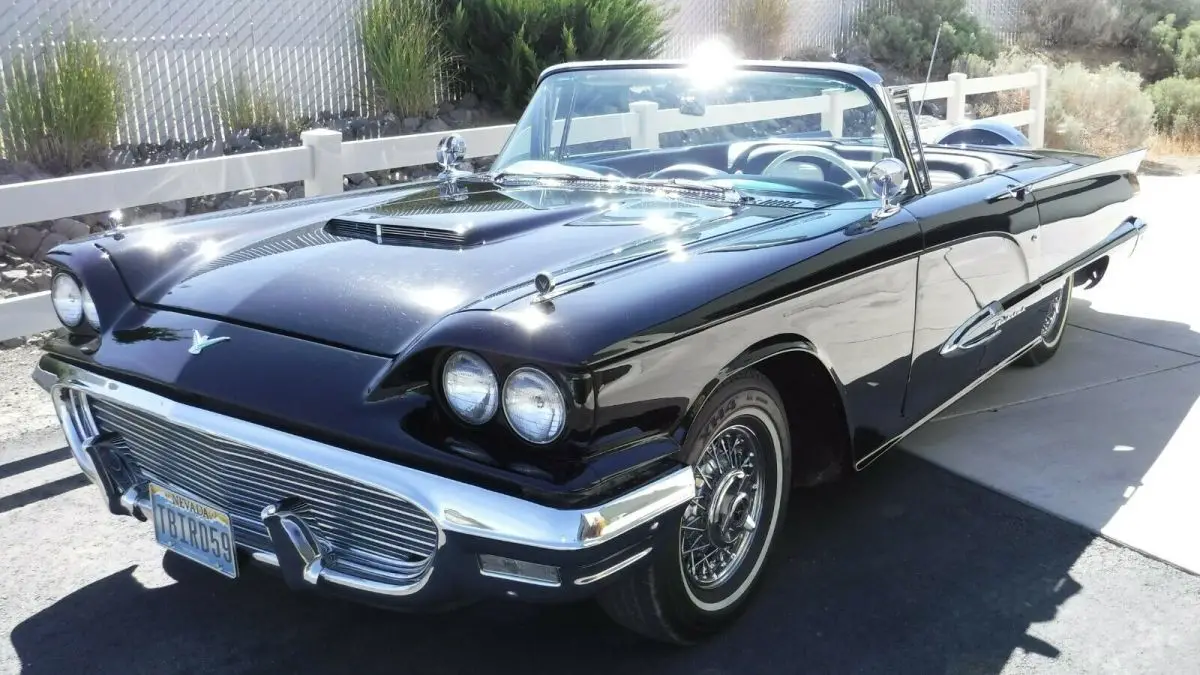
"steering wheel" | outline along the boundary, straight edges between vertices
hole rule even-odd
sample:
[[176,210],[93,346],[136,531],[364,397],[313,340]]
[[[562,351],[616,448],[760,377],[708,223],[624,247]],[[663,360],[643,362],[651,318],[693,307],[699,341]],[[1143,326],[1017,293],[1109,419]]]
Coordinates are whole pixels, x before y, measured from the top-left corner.
[[852,178],[845,183],[841,186],[848,189],[853,186],[858,188],[864,198],[870,198],[873,194],[865,178],[855,170],[841,157],[833,151],[821,147],[809,146],[802,149],[785,151],[769,163],[761,172],[761,176],[768,176],[775,172],[788,161],[797,157],[815,157],[826,161],[835,166]]

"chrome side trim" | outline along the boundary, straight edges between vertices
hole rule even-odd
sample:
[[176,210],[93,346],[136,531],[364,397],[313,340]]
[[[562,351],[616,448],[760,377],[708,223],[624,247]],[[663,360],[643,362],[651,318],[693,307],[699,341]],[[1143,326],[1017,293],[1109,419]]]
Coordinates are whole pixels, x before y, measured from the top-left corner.
[[177,402],[55,359],[45,359],[35,369],[34,379],[54,378],[52,392],[71,450],[87,474],[89,468],[81,451],[84,439],[68,405],[61,394],[76,390],[93,397],[108,399],[167,418],[173,422],[309,466],[334,473],[393,494],[415,505],[435,521],[441,530],[515,544],[553,550],[580,550],[603,544],[656,519],[695,497],[694,473],[687,465],[597,507],[582,509],[556,509],[287,433]]
[[591,575],[578,578],[573,583],[582,586],[596,582],[609,577],[631,566],[646,557],[652,552],[653,548],[647,548],[630,557],[606,569]]
[[885,452],[893,447],[919,427],[945,410],[1001,370],[1010,365],[1041,341],[1040,335],[1026,345],[1016,351],[1009,357],[992,368],[959,392],[899,434],[859,460],[855,464],[855,470],[861,471],[872,463]]

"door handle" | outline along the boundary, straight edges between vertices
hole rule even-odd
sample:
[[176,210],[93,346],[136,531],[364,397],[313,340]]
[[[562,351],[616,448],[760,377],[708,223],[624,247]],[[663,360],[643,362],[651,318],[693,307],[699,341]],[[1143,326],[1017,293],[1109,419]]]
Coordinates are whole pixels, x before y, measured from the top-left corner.
[[986,344],[993,340],[1001,334],[1001,327],[1005,320],[1003,306],[998,302],[993,302],[988,305],[952,333],[940,349],[940,353],[944,356],[952,356]]
[[1010,185],[1003,191],[995,194],[987,199],[990,204],[1012,198],[1020,201],[1024,201],[1028,192],[1028,187],[1021,185]]

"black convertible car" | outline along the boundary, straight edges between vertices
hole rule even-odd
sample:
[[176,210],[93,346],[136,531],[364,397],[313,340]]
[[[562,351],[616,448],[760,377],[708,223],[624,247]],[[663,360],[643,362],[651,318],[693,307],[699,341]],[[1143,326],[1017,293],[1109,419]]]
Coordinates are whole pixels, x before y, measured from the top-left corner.
[[1074,285],[1097,282],[1135,246],[1146,225],[1131,212],[1142,152],[1109,159],[1023,147],[1018,132],[979,122],[923,144],[906,89],[884,88],[875,72],[839,64],[739,63],[722,70],[672,62],[570,63],[545,71],[528,108],[489,172],[461,172],[462,137],[448,137],[439,148],[444,174],[425,182],[249,208],[126,229],[57,247],[47,259],[57,267],[51,300],[70,337],[49,343],[33,377],[52,395],[72,452],[113,513],[150,521],[162,546],[231,578],[252,562],[275,568],[287,584],[393,608],[436,609],[496,596],[535,602],[596,598],[616,621],[653,638],[687,644],[719,629],[745,609],[781,533],[790,490],[851,476],[985,379],[1010,364],[1042,364],[1059,349]]

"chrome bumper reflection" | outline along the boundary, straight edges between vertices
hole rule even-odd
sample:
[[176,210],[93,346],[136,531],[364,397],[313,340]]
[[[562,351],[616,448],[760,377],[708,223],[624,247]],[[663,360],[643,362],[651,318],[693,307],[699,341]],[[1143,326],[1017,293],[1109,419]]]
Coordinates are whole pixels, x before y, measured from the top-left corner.
[[[113,513],[126,513],[144,519],[153,517],[145,484],[123,489],[115,495],[114,481],[106,479],[94,445],[99,442],[98,428],[84,397],[101,399],[169,420],[174,424],[251,448],[292,464],[304,465],[395,496],[422,511],[438,527],[438,550],[444,545],[447,532],[550,551],[576,551],[598,546],[651,522],[693,498],[695,486],[691,469],[685,466],[653,482],[602,505],[587,509],[556,509],[367,456],[180,403],[48,357],[35,370],[32,378],[51,394],[72,453],[86,476],[106,491],[106,502]],[[312,585],[322,582],[377,596],[399,597],[418,593],[434,573],[437,555],[421,577],[405,583],[390,583],[328,567],[303,518],[290,518],[285,503],[261,504],[273,552],[252,546],[247,549],[257,561],[279,566],[290,585]]]

